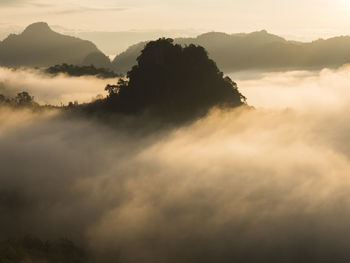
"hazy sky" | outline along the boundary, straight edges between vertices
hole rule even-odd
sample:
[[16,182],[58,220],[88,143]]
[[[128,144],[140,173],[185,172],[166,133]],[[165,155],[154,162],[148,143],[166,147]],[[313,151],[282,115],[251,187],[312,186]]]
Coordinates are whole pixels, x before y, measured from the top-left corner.
[[291,38],[306,39],[311,39],[341,34],[350,34],[350,0],[296,0],[292,1],[280,0],[159,0],[64,0],[57,1],[49,0],[0,0],[0,28],[6,28],[16,26],[24,26],[35,21],[45,21],[52,25],[59,25],[70,29],[85,30],[98,30],[117,31],[134,29],[143,30],[159,29],[163,30],[182,29],[205,31],[213,30],[218,31],[224,31],[230,33],[266,29],[271,32]]

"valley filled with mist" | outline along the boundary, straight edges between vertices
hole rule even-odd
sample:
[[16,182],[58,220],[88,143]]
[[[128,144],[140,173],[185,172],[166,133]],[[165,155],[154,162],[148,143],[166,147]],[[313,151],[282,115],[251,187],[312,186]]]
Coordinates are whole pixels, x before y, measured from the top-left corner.
[[[169,40],[165,38],[137,43],[111,61],[92,42],[55,33],[44,23],[38,23],[0,43],[0,263],[44,262],[50,263],[77,262],[204,262],[349,262],[350,178],[350,77],[349,36],[303,44],[284,40],[265,31],[234,35],[211,33],[194,38]],[[38,47],[34,36],[41,35],[43,46]]]

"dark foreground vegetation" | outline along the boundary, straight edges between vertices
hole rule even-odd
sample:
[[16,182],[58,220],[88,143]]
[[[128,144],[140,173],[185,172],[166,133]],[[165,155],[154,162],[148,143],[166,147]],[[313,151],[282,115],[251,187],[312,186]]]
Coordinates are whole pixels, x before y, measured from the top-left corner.
[[20,93],[19,93],[14,97],[9,97],[2,94],[0,94],[0,106],[20,107],[38,108],[40,107],[39,104],[34,101],[34,97],[29,94],[28,92],[24,91]]
[[103,68],[97,68],[93,65],[87,66],[69,65],[65,63],[57,65],[53,66],[46,69],[45,72],[49,74],[56,75],[62,73],[71,76],[77,76],[75,77],[84,76],[95,76],[98,78],[115,78],[121,76],[109,69]]
[[37,238],[30,237],[26,237],[21,239],[9,239],[5,241],[0,242],[0,263],[17,263],[28,262],[57,263],[81,263],[86,262],[86,256],[85,251],[74,244],[74,243],[67,239],[61,239],[54,241],[43,241]]

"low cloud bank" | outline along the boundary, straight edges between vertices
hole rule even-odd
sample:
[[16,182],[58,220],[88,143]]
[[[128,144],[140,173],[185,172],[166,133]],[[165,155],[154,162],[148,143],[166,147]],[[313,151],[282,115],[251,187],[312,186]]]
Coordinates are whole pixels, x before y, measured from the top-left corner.
[[75,77],[70,77],[62,74],[54,77],[49,75],[44,74],[37,70],[23,69],[14,70],[6,68],[0,67],[0,94],[6,94],[4,95],[12,96],[19,92],[26,91],[33,95],[38,103],[43,104],[51,104],[55,105],[68,104],[68,102],[77,100],[79,103],[90,102],[99,94],[106,95],[104,88],[107,84],[115,83],[116,79],[99,79],[93,76]]
[[[349,142],[350,104],[345,103],[350,94],[345,88],[350,82],[342,70],[327,72],[341,83],[333,83],[335,103],[311,103],[309,110],[300,106],[297,99],[266,109],[213,110],[208,116],[186,126],[155,131],[151,133],[132,132],[126,127],[118,129],[81,117],[68,117],[57,112],[37,113],[0,109],[0,119],[8,124],[0,127],[0,237],[31,234],[44,238],[68,237],[83,245],[97,255],[105,255],[104,260],[124,262],[349,262],[350,210],[350,147]],[[324,72],[319,75],[288,73],[268,77],[260,87],[276,87],[278,82],[288,94],[293,87],[282,86],[292,80],[297,93],[309,88],[314,79],[322,80]],[[318,81],[313,87],[320,98],[325,98],[331,88]],[[268,96],[262,93],[259,107],[265,104]],[[244,86],[241,91],[250,99],[259,102],[257,97],[247,95]],[[278,100],[278,95],[270,94],[269,101]],[[280,95],[281,99],[290,97]]]
[[231,74],[238,83],[241,91],[248,99],[248,103],[256,107],[263,108],[291,108],[299,110],[306,110],[315,109],[340,107],[348,104],[349,100],[350,69],[350,65],[345,65],[338,69],[324,69],[320,71],[294,71],[286,72],[258,73],[252,74],[253,79],[247,79],[248,74]]

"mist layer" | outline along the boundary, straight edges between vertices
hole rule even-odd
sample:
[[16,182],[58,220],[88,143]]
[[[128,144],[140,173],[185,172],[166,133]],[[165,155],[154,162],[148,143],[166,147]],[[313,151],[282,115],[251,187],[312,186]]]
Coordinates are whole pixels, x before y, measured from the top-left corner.
[[[188,125],[142,133],[144,127],[140,125],[136,133],[127,126],[117,129],[110,125],[82,117],[64,115],[58,112],[33,113],[20,110],[0,109],[0,119],[5,125],[0,127],[0,234],[1,238],[30,234],[45,238],[67,237],[82,244],[98,255],[104,254],[110,260],[122,262],[348,262],[350,258],[348,247],[350,230],[349,174],[350,170],[349,134],[350,108],[345,99],[350,93],[344,88],[350,83],[344,69],[315,73],[288,73],[265,76],[259,88],[280,86],[292,94],[292,86],[284,87],[285,82],[292,82],[296,92],[304,99],[311,87],[321,98],[333,94],[332,100],[299,107],[299,99],[293,98],[270,108],[261,108],[268,99],[277,100],[278,96],[262,94],[258,109],[213,110],[208,116]],[[243,94],[255,80],[241,84]],[[259,101],[258,97],[250,96],[251,100]],[[329,86],[323,83],[332,83],[332,93]],[[286,95],[279,98],[291,98]]]

